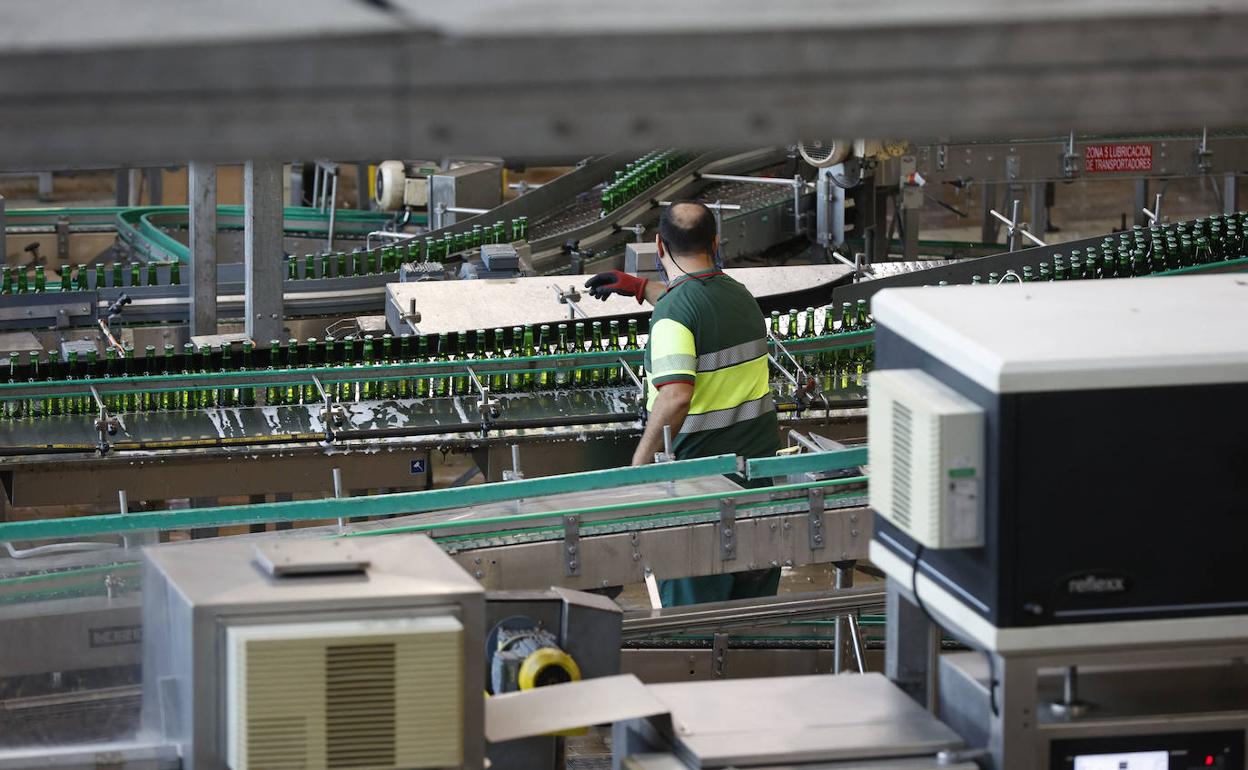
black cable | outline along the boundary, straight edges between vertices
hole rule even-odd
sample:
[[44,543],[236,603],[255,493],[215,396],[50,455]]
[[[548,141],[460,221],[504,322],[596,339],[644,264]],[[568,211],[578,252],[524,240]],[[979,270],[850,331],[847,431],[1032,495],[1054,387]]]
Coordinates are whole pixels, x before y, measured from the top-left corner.
[[[940,627],[928,610],[918,592],[917,583],[922,555],[925,549],[924,545],[917,544],[912,562],[911,591],[917,606],[929,622],[933,625]],[[989,650],[977,650],[986,656],[989,668],[989,691],[991,712],[995,718],[1000,716],[999,707],[996,700],[996,689],[999,682],[996,676],[995,665],[995,658]]]

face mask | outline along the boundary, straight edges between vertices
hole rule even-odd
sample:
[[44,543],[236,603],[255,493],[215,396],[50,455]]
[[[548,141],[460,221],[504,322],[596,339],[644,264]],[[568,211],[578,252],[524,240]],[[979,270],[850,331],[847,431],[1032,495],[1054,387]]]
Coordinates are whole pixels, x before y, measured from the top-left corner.
[[656,250],[655,263],[655,268],[661,278],[662,281],[665,286],[670,286],[670,280],[667,272],[661,259]]

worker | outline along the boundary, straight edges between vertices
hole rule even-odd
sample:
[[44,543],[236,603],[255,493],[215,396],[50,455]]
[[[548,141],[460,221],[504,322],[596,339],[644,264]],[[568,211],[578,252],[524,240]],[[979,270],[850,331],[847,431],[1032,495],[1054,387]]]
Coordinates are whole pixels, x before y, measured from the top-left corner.
[[[779,449],[778,424],[770,387],[765,326],[760,305],[742,284],[724,274],[719,266],[719,241],[714,214],[701,202],[675,202],[661,214],[657,239],[656,269],[662,281],[651,281],[616,270],[592,276],[584,285],[600,301],[615,293],[654,305],[644,360],[648,377],[647,422],[632,459],[633,466],[654,462],[655,453],[664,449],[663,426],[670,426],[676,460],[733,453],[748,458],[771,456]],[[660,581],[660,595],[664,606],[776,595],[780,568],[769,569]],[[734,476],[734,480],[746,486],[761,486]]]

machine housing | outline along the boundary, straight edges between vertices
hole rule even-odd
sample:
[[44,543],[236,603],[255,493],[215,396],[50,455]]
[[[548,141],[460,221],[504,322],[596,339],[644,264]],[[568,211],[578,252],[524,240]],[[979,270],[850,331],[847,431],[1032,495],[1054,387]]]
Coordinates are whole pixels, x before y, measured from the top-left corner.
[[[297,676],[265,680],[271,669],[252,669],[248,693],[235,693],[228,682],[238,683],[239,645],[250,638],[324,648],[325,681],[332,681],[335,668],[381,665],[376,655],[356,645],[385,636],[398,640],[406,634],[408,648],[396,644],[391,664],[425,685],[403,691],[420,697],[393,704],[399,715],[437,714],[437,730],[458,729],[461,749],[440,753],[437,767],[480,768],[483,764],[483,672],[479,660],[483,643],[484,589],[427,537],[413,535],[375,538],[257,542],[248,539],[147,548],[144,552],[144,592],[143,727],[148,736],[180,745],[186,769],[225,767],[240,724],[234,716],[239,704],[249,695],[280,695],[282,688],[304,687],[307,664]],[[402,760],[403,740],[422,752],[421,738],[404,733],[434,726],[425,719],[397,720],[392,748],[326,745],[328,751],[390,753]],[[293,667],[292,653],[279,651],[275,660]],[[298,699],[319,700],[320,692],[298,692]],[[329,685],[325,689],[326,712],[335,705]],[[444,678],[457,678],[451,693]],[[359,731],[338,731],[338,735],[355,736]],[[392,687],[392,699],[405,694]]]
[[[1241,546],[1248,534],[1248,453],[1243,450],[1248,381],[1248,283],[1234,274],[1159,278],[885,290],[874,298],[877,369],[918,369],[982,408],[984,415],[984,546],[979,548],[926,551],[916,560],[917,542],[885,517],[877,517],[872,559],[908,586],[914,565],[941,590],[923,596],[928,606],[950,617],[977,616],[997,628],[1118,620],[1242,613],[1248,610],[1248,584],[1242,579]],[[1164,559],[1194,556],[1204,565],[1179,579],[1173,570],[1156,568]],[[890,471],[872,451],[872,478]]]

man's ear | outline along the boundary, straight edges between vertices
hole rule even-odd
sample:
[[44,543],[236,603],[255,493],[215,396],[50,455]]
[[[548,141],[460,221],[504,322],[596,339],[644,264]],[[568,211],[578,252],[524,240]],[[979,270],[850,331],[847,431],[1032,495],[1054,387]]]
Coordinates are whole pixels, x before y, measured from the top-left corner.
[[661,257],[665,256],[665,252],[664,247],[661,236],[656,235],[655,242],[657,249],[658,256]]

